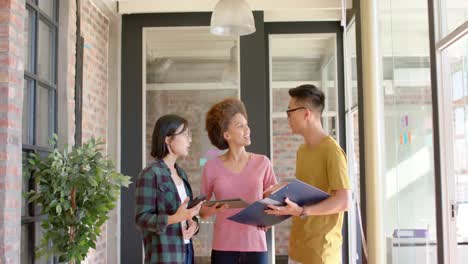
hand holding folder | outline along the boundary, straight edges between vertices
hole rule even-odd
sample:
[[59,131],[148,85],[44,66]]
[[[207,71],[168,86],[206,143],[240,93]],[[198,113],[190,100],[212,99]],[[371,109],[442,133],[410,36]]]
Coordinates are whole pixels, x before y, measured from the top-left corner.
[[321,201],[329,197],[329,194],[317,188],[303,182],[299,180],[295,179],[277,190],[267,197],[252,204],[238,213],[228,218],[230,220],[243,224],[258,226],[270,226],[281,222],[290,217],[290,215],[278,216],[272,215],[268,215],[263,211],[268,208],[268,205],[283,206],[285,205],[285,199],[287,198],[300,206],[307,204],[313,204]]

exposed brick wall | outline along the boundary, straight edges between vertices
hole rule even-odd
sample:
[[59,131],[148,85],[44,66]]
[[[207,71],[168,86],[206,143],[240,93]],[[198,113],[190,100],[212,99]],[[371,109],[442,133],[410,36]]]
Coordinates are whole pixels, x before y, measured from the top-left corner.
[[24,29],[25,5],[25,0],[0,0],[0,263],[20,263],[21,209],[21,151],[23,84],[24,67],[23,63],[24,51],[24,38],[23,33]]
[[106,141],[107,129],[107,124],[108,88],[107,84],[108,80],[108,49],[109,27],[109,21],[97,8],[91,1],[82,1],[82,34],[85,40],[84,49],[83,96],[83,140],[87,139],[91,137],[100,137]]
[[[76,32],[77,28],[76,19],[77,19],[76,12],[77,8],[76,1],[68,1],[69,8],[68,21],[68,34],[67,38],[68,44],[68,54],[66,54],[68,63],[67,82],[67,86],[66,88],[69,95],[67,99],[68,109],[68,139],[67,141],[69,145],[74,145],[75,125],[75,96],[76,62]],[[59,56],[63,56],[60,53]]]
[[[81,5],[81,30],[84,42],[83,79],[82,136],[84,141],[92,137],[98,137],[107,143],[108,111],[108,57],[109,21],[95,5],[92,1],[86,0],[82,0]],[[103,224],[101,235],[98,239],[95,250],[91,250],[87,258],[87,263],[107,263],[106,246],[106,224]],[[107,151],[106,145],[104,150]]]
[[[296,154],[298,148],[303,142],[302,137],[292,134],[288,124],[288,121],[284,111],[287,109],[290,98],[288,92],[289,88],[272,89],[272,109],[273,113],[281,113],[285,117],[272,117],[272,160],[274,171],[279,182],[288,182],[295,178]],[[275,226],[275,241],[276,255],[288,255],[289,238],[291,223],[290,219]]]
[[[273,142],[272,150],[273,154],[272,157],[273,167],[276,175],[279,182],[288,182],[295,178],[296,154],[298,148],[303,142],[302,137],[292,134],[288,124],[287,118],[273,118],[272,122]],[[275,226],[275,237],[276,255],[288,255],[289,235],[290,233],[291,221],[289,220],[281,223]],[[284,101],[273,101],[284,105]],[[283,109],[282,106],[277,108]]]

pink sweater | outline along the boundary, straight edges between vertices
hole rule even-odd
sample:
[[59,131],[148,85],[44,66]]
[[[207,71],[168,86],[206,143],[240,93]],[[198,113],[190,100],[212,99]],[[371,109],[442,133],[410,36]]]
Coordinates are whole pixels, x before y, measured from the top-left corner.
[[[206,201],[211,200],[213,193],[217,200],[226,199],[241,198],[250,203],[262,199],[262,194],[265,189],[272,185],[277,183],[270,161],[266,156],[252,153],[251,157],[247,164],[241,172],[235,173],[225,168],[222,160],[218,157],[208,161],[205,165],[202,178],[202,193],[207,195]],[[227,251],[262,252],[267,251],[265,232],[254,227],[237,223],[226,219],[242,209],[228,209],[217,214],[214,227],[213,242],[212,250]]]

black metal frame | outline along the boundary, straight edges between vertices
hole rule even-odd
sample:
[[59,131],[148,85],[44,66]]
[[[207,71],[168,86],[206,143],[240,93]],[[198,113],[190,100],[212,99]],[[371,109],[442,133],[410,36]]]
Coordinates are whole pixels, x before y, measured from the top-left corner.
[[76,61],[76,65],[75,94],[75,145],[80,146],[82,145],[82,117],[83,95],[83,91],[82,87],[83,83],[83,70],[84,48],[84,39],[81,34],[81,0],[76,0],[77,7],[76,14],[77,19],[76,24],[77,28],[76,35],[76,53],[75,57]]
[[[269,35],[274,34],[304,34],[327,33],[336,33],[336,64],[337,70],[338,92],[337,96],[338,100],[338,123],[340,128],[337,136],[339,139],[341,147],[346,151],[346,139],[345,104],[345,89],[344,66],[344,50],[343,43],[344,31],[339,22],[334,21],[332,22],[269,22],[265,23],[265,54],[266,76],[269,76],[268,72],[270,67],[269,56]],[[346,216],[343,227],[343,244],[348,244],[348,222]],[[347,249],[342,251],[342,263],[349,263],[349,253]],[[267,77],[266,88],[269,93],[270,90],[270,85]]]
[[[142,121],[142,88],[143,83],[142,74],[142,60],[143,56],[142,43],[143,27],[150,27],[189,26],[209,26],[211,13],[205,12],[198,13],[172,13],[122,15],[121,76],[121,154],[122,164],[121,169],[122,173],[135,177],[141,171],[143,158],[142,155],[142,130],[143,126]],[[143,257],[142,240],[140,235],[136,228],[134,217],[134,211],[135,199],[134,195],[135,187],[133,183],[127,188],[123,188],[121,194],[121,250],[120,259],[121,263],[143,263]]]
[[[43,146],[37,145],[36,138],[36,120],[35,120],[37,104],[37,92],[40,86],[52,92],[52,97],[49,93],[50,105],[53,115],[51,126],[47,128],[49,133],[57,133],[57,71],[58,23],[59,0],[54,2],[54,8],[53,12],[55,17],[51,17],[39,8],[36,0],[28,0],[25,2],[26,12],[32,11],[32,22],[29,26],[30,31],[28,36],[31,40],[30,46],[24,48],[29,49],[30,57],[30,65],[25,64],[24,81],[28,83],[27,88],[31,95],[28,101],[23,103],[28,104],[28,111],[27,115],[30,117],[27,135],[28,133],[28,142],[22,145],[22,152],[25,153],[38,152],[36,153],[46,154],[52,151],[53,146]],[[53,29],[52,34],[52,57],[50,58],[52,75],[52,83],[42,78],[37,75],[38,33],[39,21],[43,22]],[[47,216],[41,215],[35,215],[35,206],[29,203],[27,215],[21,217],[21,226],[28,226],[29,231],[28,236],[30,244],[28,250],[29,256],[28,263],[35,263],[35,247],[39,241],[35,241],[35,224]],[[22,183],[28,185],[28,191],[35,188],[32,180],[27,181]]]
[[[346,151],[346,137],[345,130],[346,132],[345,119],[345,104],[344,73],[343,34],[343,29],[340,25],[340,22],[267,22],[265,25],[265,49],[266,53],[265,60],[266,70],[269,71],[269,53],[268,48],[269,42],[268,35],[273,34],[297,34],[330,33],[336,33],[337,61],[336,65],[337,69],[338,93],[338,123],[340,127],[340,131],[338,137],[342,148]],[[265,82],[268,89],[269,89],[269,82]]]
[[[364,263],[364,257],[362,245],[363,238],[361,232],[360,233],[361,228],[360,223],[363,223],[363,230],[365,233],[364,221],[365,216],[362,211],[363,209],[360,207],[355,209],[356,211],[361,210],[357,213],[361,215],[356,215],[357,227],[356,240],[359,242],[356,246],[358,257],[355,264],[360,264]],[[357,44],[358,40],[358,35],[360,39],[360,29],[358,29],[356,19],[356,12],[355,7],[347,13],[347,20],[346,27],[344,34],[345,37],[346,31],[349,29],[350,21],[354,22],[356,38],[356,53],[358,48]],[[360,100],[358,94],[358,100],[357,104],[347,106],[350,108],[345,110],[345,116],[349,114],[351,115],[357,111],[358,111],[359,143],[363,142],[360,134],[362,130],[361,127],[362,123],[360,123],[359,102]],[[363,178],[361,175],[365,171],[361,168],[361,164],[366,161],[360,158],[359,163],[360,173],[359,177],[360,186],[363,186],[362,182]],[[365,203],[365,199],[361,199],[363,195],[365,197],[366,190],[361,187],[359,191],[360,199],[361,203]],[[356,78],[357,82],[358,93],[361,88],[360,84],[361,80],[359,74],[359,70],[358,65],[356,65],[358,73]],[[359,147],[361,153],[362,152],[360,145]],[[348,95],[352,98],[352,94]],[[360,153],[360,157],[363,155]],[[346,91],[346,84],[345,89]]]
[[437,61],[437,56],[435,31],[436,27],[435,18],[436,14],[435,5],[436,0],[428,0],[428,13],[429,33],[430,55],[431,88],[432,96],[433,129],[434,159],[435,193],[437,241],[437,259],[439,264],[444,264],[444,244],[445,244],[443,232],[444,232],[443,219],[443,197],[442,180],[441,163],[440,140],[440,128],[438,88]]

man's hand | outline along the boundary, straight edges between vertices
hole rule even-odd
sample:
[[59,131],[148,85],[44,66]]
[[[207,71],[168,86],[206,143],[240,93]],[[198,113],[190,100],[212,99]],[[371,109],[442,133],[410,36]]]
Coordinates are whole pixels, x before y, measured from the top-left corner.
[[271,195],[272,193],[286,185],[288,184],[286,183],[280,183],[282,184],[278,184],[272,185],[266,189],[263,193],[263,198],[265,198]]
[[269,205],[267,206],[271,209],[267,209],[266,208],[265,213],[269,215],[286,215],[299,216],[303,213],[303,208],[299,206],[295,203],[289,200],[289,198],[285,199],[286,206],[279,206]]

